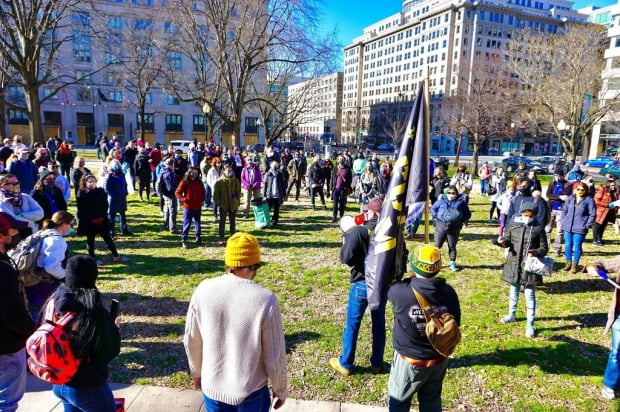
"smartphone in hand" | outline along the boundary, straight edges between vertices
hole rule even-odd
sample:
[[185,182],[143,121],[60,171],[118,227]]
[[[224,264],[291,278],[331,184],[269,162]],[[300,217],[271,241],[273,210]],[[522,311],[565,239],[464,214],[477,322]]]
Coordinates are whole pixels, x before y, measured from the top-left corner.
[[113,320],[116,320],[117,316],[118,317],[120,305],[119,301],[115,299],[112,299],[110,307],[110,314]]

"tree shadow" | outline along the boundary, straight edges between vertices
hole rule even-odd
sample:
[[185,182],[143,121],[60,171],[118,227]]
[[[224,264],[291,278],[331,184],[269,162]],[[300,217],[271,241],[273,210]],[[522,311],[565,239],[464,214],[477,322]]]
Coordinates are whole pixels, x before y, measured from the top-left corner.
[[544,278],[544,284],[538,287],[538,288],[548,294],[557,294],[580,293],[610,290],[610,285],[605,282],[605,281],[590,277],[591,278],[577,279],[557,280],[559,276],[553,275],[552,277]]
[[302,331],[290,334],[285,334],[285,338],[286,352],[287,354],[291,354],[296,348],[300,344],[309,341],[314,340],[318,340],[321,336],[320,334],[315,332],[309,331]]

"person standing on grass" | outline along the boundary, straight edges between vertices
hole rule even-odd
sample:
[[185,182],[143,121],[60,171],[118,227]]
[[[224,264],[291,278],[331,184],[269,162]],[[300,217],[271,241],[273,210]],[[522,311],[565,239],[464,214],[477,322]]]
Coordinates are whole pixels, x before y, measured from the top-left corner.
[[262,176],[259,164],[259,157],[249,156],[247,161],[241,172],[241,183],[243,191],[244,203],[244,216],[247,220],[251,207],[251,203],[252,199],[260,197],[261,193]]
[[76,312],[68,333],[72,352],[81,362],[76,373],[70,381],[62,385],[53,385],[52,392],[61,400],[65,411],[77,411],[116,412],[113,393],[108,382],[109,370],[108,364],[120,354],[120,344],[119,319],[113,319],[103,304],[100,293],[96,287],[98,269],[95,260],[88,256],[78,255],[67,260],[66,280],[45,304],[54,306],[55,319],[59,319],[67,312]]
[[[491,204],[489,212],[489,219],[487,223],[491,223],[498,222],[500,218],[500,209],[498,205],[499,200],[503,194],[506,188],[506,177],[502,168],[499,166],[491,176],[488,184],[485,190],[490,197],[490,202]],[[495,194],[490,194],[491,190],[495,190]],[[497,213],[497,218],[495,218],[495,213]]]
[[207,176],[207,183],[210,188],[211,196],[211,206],[213,210],[214,222],[219,222],[219,218],[218,207],[213,196],[215,187],[215,183],[219,180],[223,172],[223,164],[222,160],[218,157],[214,157],[212,161],[212,166],[209,170]]
[[84,157],[76,157],[73,163],[73,167],[71,171],[71,181],[74,188],[74,193],[77,198],[77,194],[79,187],[80,181],[83,176],[92,174],[90,170],[84,166],[86,163]]
[[26,223],[16,219],[8,213],[0,212],[0,281],[2,285],[0,289],[0,334],[2,338],[0,342],[0,411],[16,411],[26,389],[27,377],[27,357],[25,349],[26,340],[34,330],[34,324],[28,311],[28,304],[25,298],[23,283],[20,279],[14,263],[6,253],[12,242],[13,237],[26,227]]
[[226,163],[223,170],[223,174],[216,182],[214,188],[214,199],[217,205],[219,214],[219,244],[223,246],[226,218],[228,217],[230,228],[230,234],[233,235],[236,231],[236,214],[240,205],[241,189],[240,181],[235,177],[234,172],[235,165],[232,163]]
[[487,161],[484,161],[481,167],[478,172],[478,176],[480,180],[480,184],[481,192],[482,196],[486,196],[489,194],[487,189],[493,172]]
[[448,194],[440,196],[436,202],[431,207],[430,212],[435,222],[434,246],[441,248],[447,239],[450,261],[450,270],[454,272],[459,270],[456,264],[458,239],[463,226],[467,224],[471,217],[471,212],[468,205],[468,196],[460,194],[455,186],[451,185],[448,189]]
[[[366,261],[370,239],[370,234],[377,224],[383,201],[378,198],[374,198],[367,204],[362,206],[365,224],[354,227],[346,237],[340,252],[340,261],[351,267],[350,285],[347,308],[346,321],[342,339],[342,353],[340,357],[332,357],[329,362],[331,367],[343,376],[349,376],[353,368],[358,337],[362,319],[368,305],[365,271]],[[373,374],[379,373],[383,364],[386,334],[385,327],[385,301],[376,309],[371,311],[372,329],[372,351],[369,361]]]
[[582,182],[578,182],[572,187],[573,195],[568,197],[562,208],[561,225],[565,241],[565,252],[566,264],[563,269],[574,274],[579,271],[578,265],[582,252],[582,245],[588,230],[593,225],[596,214],[596,210],[593,199],[588,194],[588,186]]
[[144,146],[138,146],[138,153],[134,161],[133,168],[139,180],[139,187],[138,191],[139,195],[141,201],[143,201],[143,192],[146,192],[146,199],[148,203],[150,200],[151,169],[152,159],[148,155]]
[[345,157],[341,155],[337,159],[337,166],[333,169],[333,173],[331,181],[332,187],[332,196],[333,205],[331,222],[334,223],[343,216],[346,208],[347,198],[346,190],[352,190],[351,186],[353,175],[350,168],[347,166],[347,162]]
[[594,196],[594,200],[596,207],[596,217],[593,230],[593,244],[596,246],[603,246],[602,238],[605,230],[608,223],[615,223],[617,210],[614,202],[618,200],[618,192],[615,183],[615,179],[612,175],[608,175],[606,182],[598,186]]
[[[609,400],[614,400],[620,397],[620,290],[614,287],[613,297],[609,308],[607,322],[603,333],[607,334],[611,329],[611,345],[606,367],[603,376],[603,387],[601,393],[602,397]],[[610,259],[600,260],[586,264],[583,270],[592,275],[598,276],[597,270],[602,270],[610,274],[616,273],[615,281],[620,284],[620,255]]]
[[40,205],[44,213],[43,219],[50,219],[56,211],[67,210],[67,204],[64,198],[64,196],[55,184],[55,174],[49,170],[45,169],[40,173],[40,177],[30,194],[30,196]]
[[161,201],[163,202],[162,209],[164,224],[164,229],[168,231],[172,234],[176,234],[177,232],[176,226],[177,222],[177,216],[178,204],[175,193],[178,186],[174,172],[174,160],[171,156],[163,161],[165,167],[161,172],[160,176],[158,179],[158,191]]
[[326,206],[323,188],[324,181],[324,177],[323,168],[319,165],[320,160],[318,156],[315,156],[312,161],[308,169],[308,180],[312,209],[315,210],[315,198],[318,194],[322,205],[325,210],[327,210],[327,206]]
[[128,229],[126,216],[127,206],[127,198],[128,194],[127,183],[120,162],[116,159],[110,162],[111,169],[105,184],[105,190],[108,196],[108,216],[110,235],[114,240],[115,226],[115,219],[117,214],[120,215],[121,230],[123,235],[130,236],[131,234]]
[[184,338],[184,345],[192,378],[196,388],[202,391],[205,409],[209,411],[269,412],[271,404],[268,382],[276,399],[273,409],[278,409],[285,404],[288,393],[285,341],[280,311],[276,295],[253,281],[260,266],[260,248],[257,239],[252,235],[239,232],[230,237],[227,242],[224,261],[226,274],[202,281],[193,294],[188,308]]
[[[111,237],[108,229],[109,225],[107,214],[108,206],[107,196],[105,192],[102,188],[97,187],[97,179],[92,175],[85,175],[80,181],[76,199],[77,207],[77,217],[78,221],[77,234],[87,238],[87,248],[89,256],[95,259],[95,238],[97,234],[102,237],[113,257],[113,261],[118,262],[128,262],[127,258],[119,255],[114,242]],[[97,264],[102,265],[101,261],[97,260]]]
[[286,183],[283,174],[280,170],[279,163],[276,161],[272,161],[270,168],[264,177],[263,192],[263,197],[267,199],[272,214],[271,219],[272,225],[276,225],[278,222],[280,215],[279,216],[280,207],[284,200],[286,193]]
[[536,304],[535,287],[542,284],[542,276],[524,271],[524,264],[527,256],[544,257],[548,250],[547,237],[543,226],[535,217],[537,206],[532,202],[525,202],[520,205],[520,217],[509,223],[504,231],[504,235],[497,240],[497,245],[508,249],[505,263],[503,267],[502,279],[510,285],[508,314],[501,319],[501,323],[511,323],[516,321],[516,312],[521,287],[523,287],[525,297],[527,322],[525,334],[528,338],[532,338],[536,335],[534,327]]
[[[562,210],[564,204],[573,191],[573,185],[566,181],[563,170],[559,170],[555,172],[553,180],[549,184],[546,191],[547,205],[550,211],[550,217],[549,222],[545,228],[548,238],[548,243],[551,243],[551,235],[554,225],[556,226],[556,237],[554,243],[555,256],[561,256],[561,248],[564,241],[564,233],[562,227]],[[589,194],[589,189],[585,194]]]
[[183,249],[188,249],[187,239],[192,220],[194,224],[196,246],[202,245],[201,234],[201,213],[202,205],[205,199],[205,189],[200,179],[200,172],[198,168],[194,167],[190,167],[186,175],[179,184],[175,192],[176,198],[182,203],[183,209],[183,226],[181,235],[182,245]]
[[413,397],[416,393],[420,412],[440,412],[442,408],[442,386],[447,370],[448,360],[434,349],[426,334],[426,319],[422,308],[412,290],[413,288],[428,301],[431,307],[445,309],[454,316],[456,322],[460,325],[461,319],[460,302],[454,289],[446,283],[445,279],[436,277],[442,266],[440,249],[426,244],[409,257],[409,264],[413,273],[402,281],[393,285],[388,291],[388,300],[392,302],[394,315],[393,338],[394,351],[388,384],[389,412],[409,412]]

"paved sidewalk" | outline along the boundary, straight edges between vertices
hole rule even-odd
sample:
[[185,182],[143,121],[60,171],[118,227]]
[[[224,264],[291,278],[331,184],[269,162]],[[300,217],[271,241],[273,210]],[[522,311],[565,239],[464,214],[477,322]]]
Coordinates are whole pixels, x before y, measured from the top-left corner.
[[[125,409],[129,412],[171,412],[184,411],[205,412],[201,394],[196,390],[177,389],[162,387],[121,384],[111,384],[115,397],[120,398],[125,398]],[[44,382],[28,374],[27,392],[19,405],[18,411],[31,412],[62,412],[63,408],[60,402],[51,391],[51,385]],[[304,401],[291,399],[287,399],[286,404],[277,412],[373,412],[384,411],[387,408],[334,402]]]

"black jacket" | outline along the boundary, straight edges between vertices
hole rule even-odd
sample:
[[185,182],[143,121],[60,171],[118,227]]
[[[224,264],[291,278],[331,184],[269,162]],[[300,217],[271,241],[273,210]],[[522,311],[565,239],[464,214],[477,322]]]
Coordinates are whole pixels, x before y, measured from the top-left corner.
[[401,282],[394,284],[388,291],[388,299],[393,305],[394,318],[393,337],[393,347],[398,353],[407,357],[419,360],[428,360],[437,359],[442,357],[431,345],[425,333],[426,321],[424,314],[411,288],[412,285],[428,302],[432,307],[446,310],[455,317],[456,322],[460,325],[461,319],[461,311],[458,297],[454,289],[446,283],[445,278],[424,278],[415,277],[405,279]]
[[[96,337],[94,342],[90,349],[87,359],[82,360],[77,372],[71,381],[65,385],[74,387],[99,387],[108,379],[109,373],[108,363],[115,358],[120,352],[120,334],[119,330],[115,325],[107,310],[99,303],[94,311],[96,332]],[[73,290],[63,284],[58,288],[53,297],[57,311],[61,314],[71,311],[78,313],[85,310],[84,306],[76,299]],[[72,330],[78,329],[80,325],[73,325]]]
[[54,212],[50,200],[47,195],[49,195],[56,206],[56,210],[67,210],[67,204],[61,191],[55,185],[49,193],[45,189],[39,190],[34,189],[30,192],[30,196],[41,206],[44,212],[44,217],[37,223],[40,224],[42,223],[43,219],[51,219]]
[[5,253],[0,253],[0,299],[0,355],[15,353],[24,348],[26,340],[34,332],[34,324],[26,308],[25,297],[23,287],[18,280],[18,273],[9,257]]
[[[107,211],[109,206],[106,192],[102,188],[97,188],[93,190],[79,189],[77,193],[77,218],[78,222],[77,231],[78,235],[83,235],[99,233],[101,225],[106,229],[108,226]],[[100,224],[93,223],[92,219],[103,219]]]
[[519,222],[511,222],[504,232],[505,245],[508,249],[508,251],[502,274],[502,279],[510,284],[518,284],[526,286],[531,285],[538,285],[542,284],[542,276],[524,272],[523,269],[528,250],[536,250],[535,255],[539,257],[544,257],[548,251],[547,237],[543,226],[535,220],[529,226]]
[[378,219],[375,217],[364,225],[354,227],[350,233],[346,235],[345,240],[340,252],[340,262],[351,267],[351,271],[350,282],[352,283],[365,280],[365,263],[369,245],[370,238],[370,234],[377,224]]

